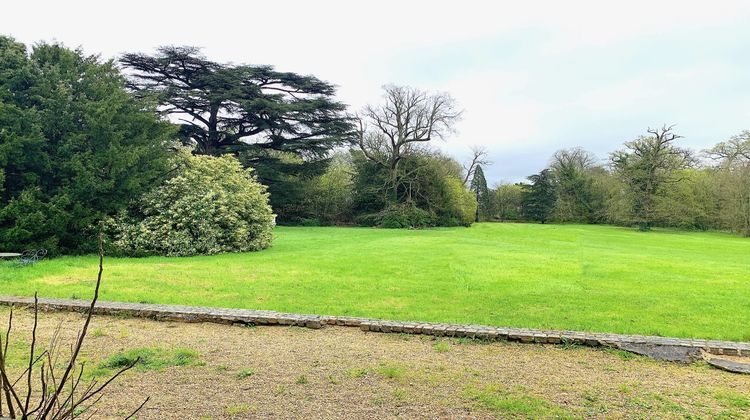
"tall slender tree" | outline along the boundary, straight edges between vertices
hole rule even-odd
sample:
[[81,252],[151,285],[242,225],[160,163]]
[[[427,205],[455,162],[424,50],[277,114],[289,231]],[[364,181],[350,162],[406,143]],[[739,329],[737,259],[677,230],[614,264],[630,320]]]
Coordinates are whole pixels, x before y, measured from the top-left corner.
[[531,175],[527,179],[532,183],[524,185],[524,190],[522,198],[524,216],[529,219],[537,221],[543,224],[549,219],[554,208],[556,196],[555,189],[551,173],[549,169],[544,169],[538,174]]
[[475,217],[475,221],[478,222],[482,219],[487,219],[491,213],[492,199],[487,184],[482,167],[481,165],[476,165],[473,171],[473,175],[470,186],[470,190],[475,194],[477,202],[477,208]]

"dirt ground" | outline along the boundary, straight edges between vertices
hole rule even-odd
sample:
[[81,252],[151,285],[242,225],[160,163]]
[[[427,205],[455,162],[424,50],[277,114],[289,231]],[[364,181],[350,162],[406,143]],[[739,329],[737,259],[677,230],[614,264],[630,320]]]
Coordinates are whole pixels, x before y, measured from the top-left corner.
[[[195,356],[182,366],[168,361],[131,371],[112,385],[97,408],[94,418],[114,418],[126,416],[148,395],[152,398],[137,417],[145,419],[228,418],[389,418],[594,417],[605,418],[701,417],[750,418],[750,375],[738,375],[716,370],[703,363],[688,365],[659,362],[617,351],[563,346],[476,342],[394,334],[363,333],[357,329],[333,327],[315,331],[293,327],[244,327],[207,324],[189,324],[100,316],[94,318],[83,355],[92,371],[115,355],[135,349],[149,349],[164,355],[189,352]],[[82,315],[67,313],[43,313],[39,329],[44,343],[60,322],[65,339],[72,342],[83,321]],[[27,342],[32,320],[30,311],[18,310],[15,317],[16,341]],[[6,308],[0,308],[2,324],[8,313]],[[20,357],[21,345],[10,347]]]

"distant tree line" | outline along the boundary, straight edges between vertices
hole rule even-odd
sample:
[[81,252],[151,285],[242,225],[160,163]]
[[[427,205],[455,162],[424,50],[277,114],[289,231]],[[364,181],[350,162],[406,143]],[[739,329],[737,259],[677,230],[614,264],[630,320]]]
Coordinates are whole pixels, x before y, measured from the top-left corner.
[[703,230],[714,229],[731,231],[750,236],[750,132],[746,131],[710,149],[697,152],[679,147],[676,143],[679,137],[670,126],[657,129],[648,129],[646,135],[625,143],[623,148],[610,154],[607,161],[599,161],[593,154],[581,149],[560,150],[554,154],[548,168],[528,177],[528,182],[496,185],[491,193],[493,197],[491,209],[482,216],[486,220],[522,220],[542,222],[601,223],[636,226],[645,231],[655,226]]

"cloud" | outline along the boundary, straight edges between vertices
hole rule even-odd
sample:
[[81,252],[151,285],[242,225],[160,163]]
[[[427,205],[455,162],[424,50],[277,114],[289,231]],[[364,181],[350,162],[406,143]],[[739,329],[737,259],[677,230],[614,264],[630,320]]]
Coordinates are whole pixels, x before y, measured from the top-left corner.
[[419,1],[387,0],[371,3],[336,0],[317,2],[302,0],[271,3],[215,1],[209,3],[193,0],[157,2],[141,0],[74,7],[68,2],[49,1],[8,3],[0,16],[0,30],[26,43],[55,39],[107,58],[131,51],[150,51],[162,44],[185,44],[202,46],[209,57],[221,61],[276,65],[277,69],[314,74],[339,86],[339,98],[357,110],[365,104],[380,101],[380,86],[390,82],[452,93],[466,112],[457,134],[438,146],[463,159],[472,144],[487,144],[496,163],[486,171],[490,182],[506,179],[516,180],[541,169],[556,149],[581,145],[602,156],[642,132],[649,125],[677,121],[687,144],[702,148],[748,127],[750,72],[749,40],[750,1],[740,0],[701,2],[639,0],[619,3],[588,0],[516,2],[506,1]]

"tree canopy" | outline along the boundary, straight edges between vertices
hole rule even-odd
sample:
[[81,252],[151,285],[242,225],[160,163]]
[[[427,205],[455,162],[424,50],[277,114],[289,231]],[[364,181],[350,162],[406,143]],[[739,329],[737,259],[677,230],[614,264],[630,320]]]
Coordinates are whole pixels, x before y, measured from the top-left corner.
[[555,204],[555,187],[552,180],[552,176],[549,169],[544,169],[539,174],[535,174],[528,177],[530,184],[524,185],[523,204],[523,212],[527,218],[544,223],[549,220]]
[[345,144],[351,140],[352,123],[344,113],[345,105],[333,99],[335,87],[313,76],[277,71],[266,65],[224,64],[209,60],[195,47],[177,47],[169,46],[159,48],[156,55],[133,53],[123,55],[120,62],[131,70],[129,86],[137,92],[156,95],[162,106],[162,112],[175,116],[180,125],[180,137],[184,143],[195,146],[198,153],[211,155],[252,150],[273,150],[312,157],[322,157],[334,146]]
[[678,170],[689,167],[692,162],[692,157],[689,150],[677,147],[673,142],[682,137],[672,132],[673,126],[664,126],[659,129],[648,129],[649,136],[643,136],[635,140],[625,143],[625,149],[611,153],[611,160],[612,165],[629,187],[632,194],[632,211],[636,221],[642,230],[649,230],[655,219],[655,199],[661,195],[663,186],[676,180],[675,175]]
[[359,120],[358,145],[365,157],[388,172],[388,178],[386,187],[391,199],[400,202],[411,200],[412,190],[405,181],[410,175],[402,169],[402,163],[409,155],[426,150],[430,141],[443,138],[452,131],[455,123],[460,117],[461,113],[456,107],[455,102],[450,95],[443,93],[429,93],[411,87],[384,85],[383,103],[379,105],[369,105],[364,108],[363,115]]
[[491,212],[492,202],[492,198],[489,191],[482,167],[481,165],[475,165],[473,171],[473,175],[470,186],[470,190],[475,194],[477,202],[477,209],[475,217],[475,221],[485,220],[489,218]]
[[580,148],[573,149],[559,150],[553,156],[550,167],[556,183],[557,197],[556,210],[560,218],[590,223],[595,223],[601,220],[603,202],[595,187],[594,178],[595,170],[599,168],[594,155]]
[[7,37],[0,37],[0,167],[3,173],[0,197],[0,248],[16,250],[42,246],[53,252],[79,252],[92,250],[95,245],[92,235],[101,219],[115,213],[148,188],[168,171],[166,164],[168,144],[175,134],[171,125],[159,120],[154,103],[135,97],[125,89],[125,81],[114,63],[56,44],[37,44],[30,53],[25,46]]

